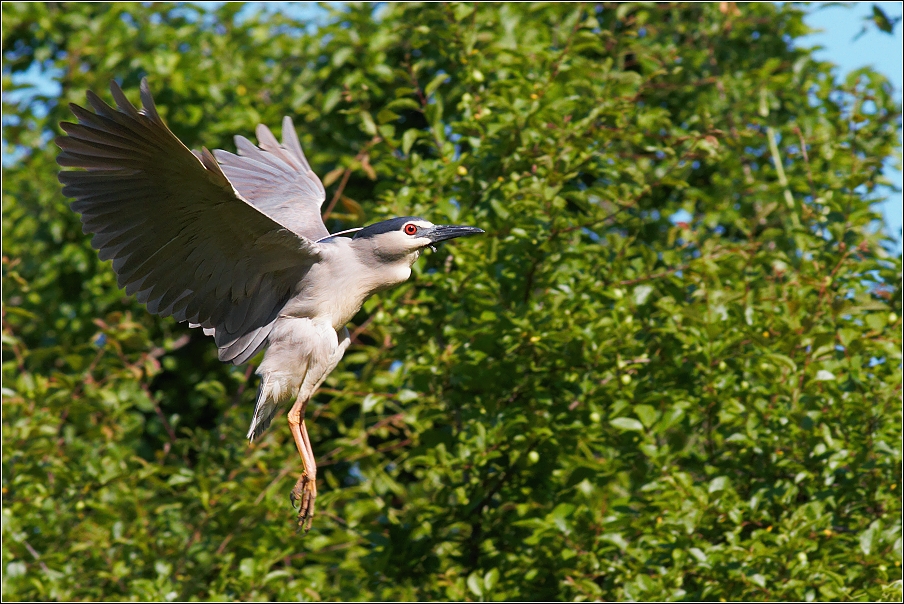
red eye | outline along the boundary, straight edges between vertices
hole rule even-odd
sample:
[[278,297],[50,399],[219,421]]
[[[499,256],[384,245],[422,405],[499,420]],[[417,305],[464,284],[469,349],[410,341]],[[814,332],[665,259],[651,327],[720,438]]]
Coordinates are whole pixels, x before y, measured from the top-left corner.
[[404,228],[404,232],[409,235],[415,235],[418,231],[418,227],[415,225],[411,223],[407,224],[406,224]]

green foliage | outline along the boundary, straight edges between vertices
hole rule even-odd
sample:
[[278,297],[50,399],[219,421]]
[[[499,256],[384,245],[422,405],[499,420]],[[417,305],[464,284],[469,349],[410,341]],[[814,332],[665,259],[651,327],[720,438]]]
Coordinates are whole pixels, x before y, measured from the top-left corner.
[[902,17],[889,17],[878,4],[872,4],[872,14],[864,19],[865,23],[862,29],[854,38],[855,41],[868,32],[871,26],[875,26],[878,30],[888,34],[894,34],[894,29],[901,21]]
[[[800,9],[788,4],[605,5],[409,4],[324,8],[322,25],[228,3],[213,10],[190,5],[5,3],[3,11],[4,163],[3,186],[3,593],[5,599],[683,600],[901,599],[901,257],[890,257],[874,205],[889,185],[881,171],[899,141],[901,108],[883,76],[864,68],[843,81],[793,41],[807,32]],[[393,215],[422,215],[437,223],[480,224],[488,235],[456,242],[420,259],[410,283],[371,299],[351,326],[356,341],[308,413],[322,480],[312,532],[296,536],[288,494],[300,469],[291,436],[281,421],[251,447],[244,438],[256,383],[249,369],[222,365],[204,334],[153,316],[117,289],[112,269],[97,258],[56,181],[54,136],[73,102],[116,78],[132,99],[147,74],[162,116],[189,147],[232,148],[231,136],[293,115],[309,159],[337,202],[327,225],[334,231]],[[7,96],[31,67],[44,71],[60,88],[48,93]]]

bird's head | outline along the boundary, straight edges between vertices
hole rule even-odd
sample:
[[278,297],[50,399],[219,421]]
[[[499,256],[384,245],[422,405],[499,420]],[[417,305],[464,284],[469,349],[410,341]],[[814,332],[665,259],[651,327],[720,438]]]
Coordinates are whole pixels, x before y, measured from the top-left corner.
[[375,254],[389,261],[409,257],[412,264],[423,249],[443,241],[459,237],[484,233],[482,229],[468,226],[452,225],[436,225],[422,218],[408,216],[386,220],[364,227],[355,234],[354,241],[359,244],[368,244]]

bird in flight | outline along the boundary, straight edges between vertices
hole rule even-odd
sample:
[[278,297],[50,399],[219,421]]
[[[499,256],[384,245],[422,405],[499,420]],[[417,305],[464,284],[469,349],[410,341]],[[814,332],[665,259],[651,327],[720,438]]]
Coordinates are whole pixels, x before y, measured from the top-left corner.
[[484,231],[470,226],[436,225],[419,217],[401,217],[330,235],[319,213],[325,198],[325,188],[306,160],[290,117],[283,119],[281,144],[264,124],[257,127],[258,146],[241,136],[234,137],[238,153],[188,149],[165,125],[155,107],[146,78],[140,84],[141,109],[134,108],[116,82],[110,83],[116,110],[89,90],[86,97],[94,112],[70,103],[78,123],[60,123],[67,136],[56,137],[61,167],[81,170],[60,170],[59,179],[74,211],[80,213],[84,232],[93,234],[92,243],[102,260],[111,260],[120,286],[159,316],[171,316],[214,337],[221,361],[242,365],[263,349],[267,350],[256,372],[262,378],[247,438],[260,437],[280,409],[291,401],[288,422],[304,467],[290,497],[298,507],[298,525],[310,530],[316,496],[316,462],[304,419],[307,402],[339,362],[350,342],[346,326],[371,294],[406,282],[421,251],[439,242]]

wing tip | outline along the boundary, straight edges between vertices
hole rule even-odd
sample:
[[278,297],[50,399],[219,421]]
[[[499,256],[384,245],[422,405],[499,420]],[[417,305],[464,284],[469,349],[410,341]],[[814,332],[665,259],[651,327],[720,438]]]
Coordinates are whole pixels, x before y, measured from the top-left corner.
[[200,161],[207,170],[219,173],[220,169],[215,157],[207,147],[202,146],[202,150],[199,152],[192,149],[192,152]]
[[110,80],[110,91],[116,103],[118,110],[123,113],[134,119],[138,117],[138,112],[132,103],[128,100],[121,87],[115,80]]
[[[306,171],[313,172],[300,144],[300,140],[291,117],[287,115],[283,117],[282,128],[282,146],[288,150],[290,154],[295,156],[297,160]],[[319,181],[319,178],[315,180]]]
[[262,149],[264,144],[276,143],[276,140],[271,130],[265,124],[259,123],[255,129],[255,133],[258,139],[259,145]]
[[140,95],[142,103],[142,112],[156,122],[163,123],[157,111],[155,103],[152,95],[147,77],[142,77],[140,84]]
[[95,93],[90,89],[86,91],[86,97],[89,104],[90,104],[97,114],[105,117],[109,117],[109,114],[116,112]]
[[285,144],[290,136],[297,140],[297,132],[295,128],[293,119],[289,115],[285,115],[282,120],[282,124],[283,144]]

